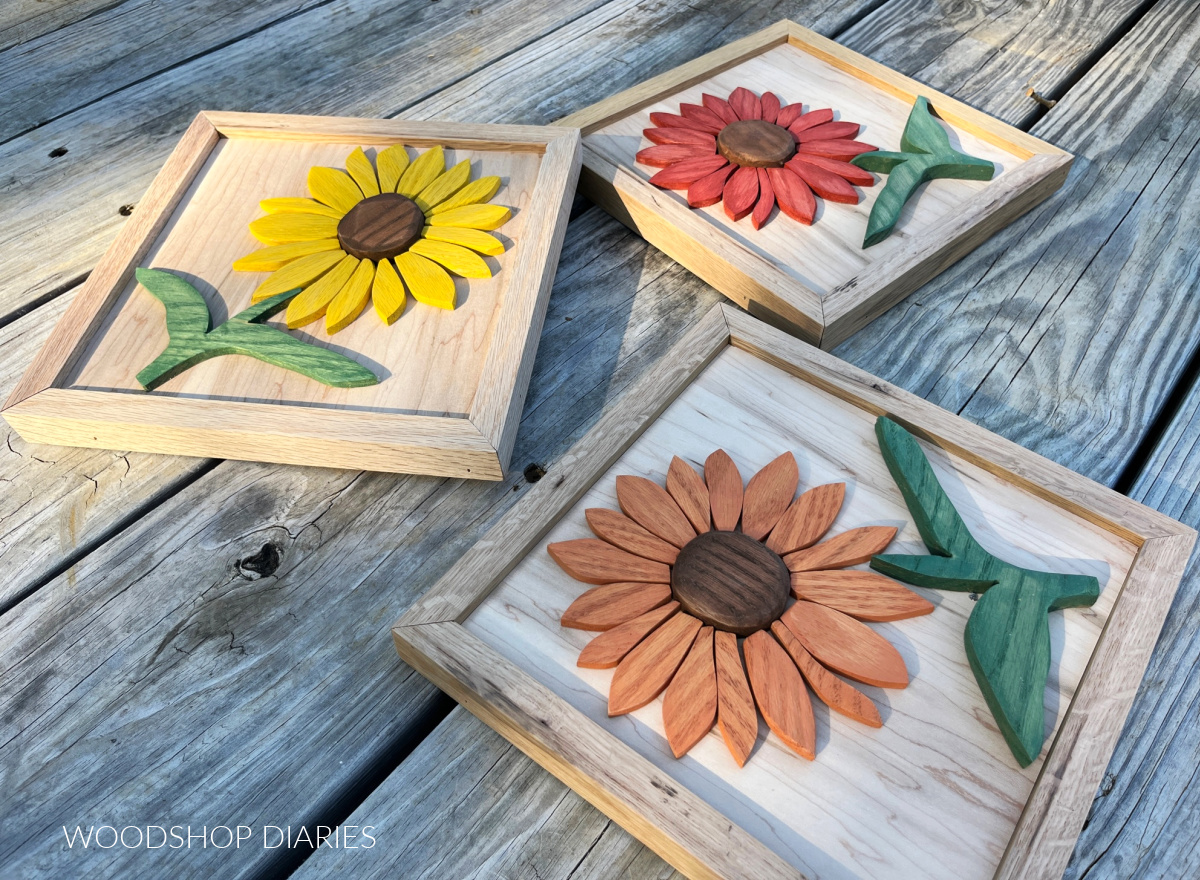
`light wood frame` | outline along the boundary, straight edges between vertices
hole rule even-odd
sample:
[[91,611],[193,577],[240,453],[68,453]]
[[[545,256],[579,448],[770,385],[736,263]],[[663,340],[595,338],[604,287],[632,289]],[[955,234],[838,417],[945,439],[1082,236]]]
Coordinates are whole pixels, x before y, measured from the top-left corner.
[[[559,127],[484,125],[203,111],[195,118],[121,232],[93,271],[4,406],[3,415],[27,441],[57,444],[485,479],[500,480],[512,450],[580,168],[579,132]],[[541,157],[520,245],[504,257],[511,279],[498,309],[479,384],[467,418],[327,409],[287,403],[262,403],[132,394],[64,387],[71,371],[116,300],[169,222],[222,138],[267,139],[329,143],[352,141],[367,146],[401,142],[414,146],[538,153]]]
[[798,877],[802,875],[739,826],[468,631],[463,622],[718,354],[732,345],[875,416],[886,414],[925,440],[1130,542],[1137,550],[1079,687],[1057,730],[995,876],[1004,880],[1062,875],[1131,704],[1196,537],[1194,530],[851,366],[729,306],[717,306],[597,423],[392,629],[402,658],[689,877]]
[[[584,170],[580,182],[580,191],[653,244],[755,315],[825,349],[833,348],[1058,189],[1065,180],[1074,157],[1064,151],[867,58],[790,21],[784,21],[718,49],[562,119],[556,124],[582,129]],[[676,197],[651,185],[627,164],[614,162],[589,144],[589,136],[613,122],[786,43],[861,81],[865,85],[910,104],[925,95],[945,122],[1009,153],[1021,162],[1015,169],[984,186],[950,215],[914,236],[913,241],[870,264],[823,295],[780,269],[775,262],[734,240]],[[823,106],[818,96],[799,96],[816,106]]]

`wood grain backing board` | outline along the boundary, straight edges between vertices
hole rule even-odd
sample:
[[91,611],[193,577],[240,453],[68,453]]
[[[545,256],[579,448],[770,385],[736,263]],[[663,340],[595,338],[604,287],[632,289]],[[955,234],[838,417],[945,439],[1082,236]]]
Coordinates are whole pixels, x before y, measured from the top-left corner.
[[[585,171],[581,185],[587,195],[740,304],[753,301],[801,338],[832,347],[1048,195],[1063,182],[1072,157],[1066,153],[792,23],[786,22],[716,51],[562,120],[562,124],[583,126]],[[896,232],[868,250],[861,248],[867,217],[884,180],[859,191],[863,199],[857,206],[821,201],[813,227],[804,227],[778,214],[760,229],[729,217],[720,203],[694,211],[687,206],[686,193],[660,190],[646,182],[656,169],[635,162],[634,155],[650,143],[644,136],[652,112],[677,113],[681,102],[700,103],[702,93],[726,96],[736,87],[777,94],[786,103],[803,102],[805,109],[832,107],[837,117],[863,124],[857,139],[887,149],[897,149],[904,123],[917,95],[926,95],[950,122],[953,146],[996,163],[998,175],[991,181],[940,180],[924,186],[905,209]]]
[[[126,412],[137,388],[136,373],[167,345],[162,306],[129,277],[134,264],[184,273],[206,298],[215,325],[245,307],[266,273],[233,271],[232,262],[260,247],[246,227],[263,213],[258,203],[265,198],[307,196],[307,171],[314,166],[342,168],[353,149],[366,143],[370,157],[384,144],[404,143],[417,148],[445,142],[447,165],[469,160],[473,177],[499,175],[502,185],[493,202],[511,208],[514,216],[495,233],[506,245],[505,253],[487,258],[494,277],[455,280],[459,307],[452,311],[428,307],[409,298],[405,312],[389,328],[370,311],[332,338],[318,322],[293,335],[354,357],[380,377],[379,385],[339,390],[246,357],[220,357],[194,366],[155,389],[155,397],[197,402],[245,403],[336,415],[395,416],[395,443],[356,445],[352,431],[364,421],[348,420],[343,436],[352,442],[331,459],[297,459],[294,452],[278,452],[279,442],[250,447],[230,441],[246,432],[229,410],[202,406],[185,421],[218,433],[188,443],[171,430],[172,446],[156,445],[154,431],[134,438],[121,448],[320,464],[402,471],[422,467],[423,455],[400,454],[389,462],[366,448],[405,450],[413,418],[449,429],[444,459],[431,474],[499,478],[512,446],[558,256],[579,161],[577,133],[559,128],[452,124],[202,112],[131,225],[106,259],[120,264],[91,276],[102,286],[95,296],[82,296],[10,400],[10,405],[47,386],[127,397],[113,411]],[[123,436],[121,426],[98,426],[91,437],[78,409],[64,416],[71,426],[54,433],[53,395],[38,405],[37,437],[44,442],[103,444],[99,437]],[[489,447],[486,459],[449,465],[459,436]],[[437,456],[437,437],[430,437],[428,450]],[[282,416],[275,425],[298,423]],[[160,407],[158,413],[184,411]]]
[[[1071,498],[1046,490],[1032,492],[1026,481],[1047,464],[1027,451],[1009,457],[1016,470],[978,462],[1009,449],[999,440],[960,421],[747,317],[722,308],[734,343],[753,335],[757,352],[707,339],[720,352],[658,417],[622,423],[638,436],[613,460],[615,438],[587,435],[560,479],[584,484],[567,495],[518,508],[496,527],[508,548],[484,539],[499,572],[482,583],[474,575],[479,559],[449,573],[398,626],[402,628],[432,619],[461,620],[466,630],[612,735],[609,747],[650,761],[682,788],[717,806],[725,816],[809,877],[990,877],[1014,859],[1040,858],[1039,820],[1066,834],[1064,861],[1103,766],[1108,752],[1071,763],[1071,779],[1056,779],[1056,795],[1037,794],[1042,764],[1060,760],[1057,738],[1034,766],[1020,771],[993,725],[966,662],[961,634],[972,605],[969,595],[921,592],[939,607],[928,616],[870,627],[896,645],[913,676],[905,691],[866,689],[882,711],[884,727],[875,731],[817,707],[817,760],[797,770],[797,757],[771,735],[762,736],[745,768],[738,770],[715,729],[678,762],[669,755],[658,700],[620,720],[606,719],[606,695],[612,671],[579,669],[573,664],[591,634],[563,629],[556,618],[585,588],[566,577],[537,548],[542,542],[586,537],[585,508],[616,505],[613,477],[625,472],[663,481],[673,454],[697,463],[718,446],[730,452],[743,470],[753,474],[786,449],[798,457],[802,487],[845,480],[848,499],[830,534],[865,525],[898,525],[897,552],[922,546],[873,441],[874,394],[889,398],[914,421],[941,429],[925,447],[942,482],[984,544],[1024,564],[1096,574],[1105,588],[1094,608],[1068,611],[1052,634],[1054,665],[1046,700],[1048,730],[1067,729],[1068,708],[1093,692],[1093,649],[1117,632],[1141,632],[1142,622],[1118,614],[1122,585],[1148,583],[1155,607],[1169,598],[1174,584],[1138,565],[1154,540],[1191,542],[1192,532],[1125,499],[1087,518],[1078,510],[1088,482],[1075,474],[1058,482]],[[692,364],[702,359],[701,335],[680,347]],[[945,429],[974,454],[946,453]],[[1135,528],[1152,523],[1165,537],[1152,539]],[[1015,830],[1027,827],[1023,844],[1010,846]],[[768,361],[786,358],[793,368],[786,372]],[[603,457],[587,453],[594,443],[607,447]],[[1167,563],[1176,584],[1183,564]],[[892,783],[898,772],[906,779],[902,794]],[[1128,698],[1108,694],[1109,699],[1127,708]],[[769,386],[770,397],[747,392]]]

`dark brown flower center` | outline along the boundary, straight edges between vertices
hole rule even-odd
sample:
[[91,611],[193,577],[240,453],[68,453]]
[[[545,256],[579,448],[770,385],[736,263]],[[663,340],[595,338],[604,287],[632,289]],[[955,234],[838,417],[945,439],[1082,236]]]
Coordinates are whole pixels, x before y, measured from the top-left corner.
[[727,125],[717,136],[717,146],[720,153],[733,164],[751,167],[780,167],[796,153],[796,141],[788,130],[780,126],[759,120],[744,120]]
[[425,222],[424,214],[413,200],[395,193],[385,193],[361,200],[338,223],[337,236],[342,249],[355,257],[376,261],[392,257],[404,252],[419,238]]
[[740,532],[724,531],[709,531],[698,536],[683,547],[672,570],[672,589],[674,597],[686,612],[719,629],[745,636],[766,628],[784,612],[790,587],[790,575],[781,558],[761,543]]

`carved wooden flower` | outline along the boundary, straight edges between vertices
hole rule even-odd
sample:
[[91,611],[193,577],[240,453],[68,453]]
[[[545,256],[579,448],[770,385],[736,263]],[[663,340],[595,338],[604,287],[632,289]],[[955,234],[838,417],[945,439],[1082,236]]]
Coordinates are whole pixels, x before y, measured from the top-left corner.
[[325,316],[327,332],[336,333],[356,319],[370,300],[383,323],[391,325],[406,309],[406,288],[418,302],[451,310],[456,306],[455,284],[449,272],[468,278],[491,278],[491,269],[481,255],[503,254],[504,244],[486,231],[500,227],[512,214],[507,207],[486,204],[499,189],[500,177],[488,176],[470,182],[470,161],[465,159],[447,170],[442,146],[434,146],[411,161],[406,147],[396,144],[380,151],[374,165],[360,147],[346,159],[346,170],[313,166],[307,175],[310,198],[288,197],[266,199],[260,203],[266,215],[248,224],[252,235],[267,246],[234,262],[234,270],[273,272],[253,293],[252,303],[298,287],[302,291],[287,305],[287,327],[295,329]]
[[873,175],[849,163],[848,159],[877,148],[854,140],[859,124],[833,120],[833,110],[819,109],[804,113],[799,103],[782,106],[779,97],[768,91],[760,97],[740,86],[725,100],[705,93],[702,105],[681,103],[679,115],[659,112],[649,114],[655,127],[645,129],[643,135],[656,145],[639,151],[636,161],[664,169],[651,176],[650,183],[665,189],[686,190],[688,203],[693,209],[723,201],[726,214],[736,222],[749,214],[755,230],[766,223],[776,202],[782,212],[808,226],[814,221],[816,197],[856,205],[860,198],[854,186],[874,186]]
[[879,711],[867,696],[834,673],[877,687],[906,688],[909,677],[902,657],[890,643],[861,621],[894,621],[932,612],[932,604],[889,578],[869,571],[839,569],[865,562],[892,542],[895,527],[858,527],[821,542],[843,505],[844,483],[816,486],[794,499],[800,476],[791,452],[778,457],[743,486],[739,470],[725,451],[717,450],[705,462],[703,479],[679,457],[673,457],[664,488],[644,477],[618,476],[615,485],[622,513],[597,507],[585,512],[596,537],[549,544],[548,553],[572,578],[598,586],[579,597],[562,615],[562,626],[602,632],[580,652],[579,667],[615,669],[607,704],[610,717],[625,714],[648,704],[664,691],[663,718],[669,745],[679,758],[717,725],[737,764],[743,765],[757,742],[757,710],[783,743],[807,759],[815,758],[815,721],[805,682],[832,709],[870,726],[881,727]]

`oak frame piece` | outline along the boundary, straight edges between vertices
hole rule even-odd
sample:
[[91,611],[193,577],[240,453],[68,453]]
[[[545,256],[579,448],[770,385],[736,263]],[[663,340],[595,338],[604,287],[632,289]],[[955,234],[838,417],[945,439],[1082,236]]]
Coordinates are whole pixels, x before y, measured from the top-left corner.
[[654,421],[727,346],[737,347],[875,416],[887,415],[921,438],[1134,544],[1138,548],[1080,684],[1048,747],[1043,764],[994,876],[1005,879],[1062,875],[1127,714],[1194,543],[1197,532],[729,307],[719,304],[615,405],[579,442],[392,627],[399,656],[686,875],[699,878],[776,876],[797,878],[805,876],[709,804],[467,630],[465,620]]
[[[1074,156],[786,19],[722,47],[559,120],[556,124],[581,129],[583,136],[583,167],[579,190],[641,236],[754,315],[826,350],[832,349],[1056,191],[1066,179]],[[929,227],[916,232],[909,244],[873,261],[823,294],[780,269],[777,263],[736,240],[687,207],[686,203],[649,183],[633,170],[634,161],[616,163],[589,143],[589,136],[610,124],[782,45],[789,45],[862,82],[864,89],[872,89],[912,105],[921,95],[929,99],[945,122],[1005,151],[1021,161],[1015,169],[989,182],[952,212]],[[789,98],[822,107],[820,95],[799,95]],[[865,193],[878,192],[883,181]]]
[[[25,440],[41,443],[493,480],[500,480],[510,458],[565,232],[581,159],[578,131],[559,127],[471,124],[203,111],[196,116],[131,216],[11,393],[0,412]],[[419,148],[434,146],[541,155],[521,240],[506,258],[511,280],[498,310],[472,406],[466,417],[328,409],[293,403],[270,403],[146,395],[64,387],[81,356],[138,267],[167,227],[222,139],[257,139],[384,146],[400,142]]]

